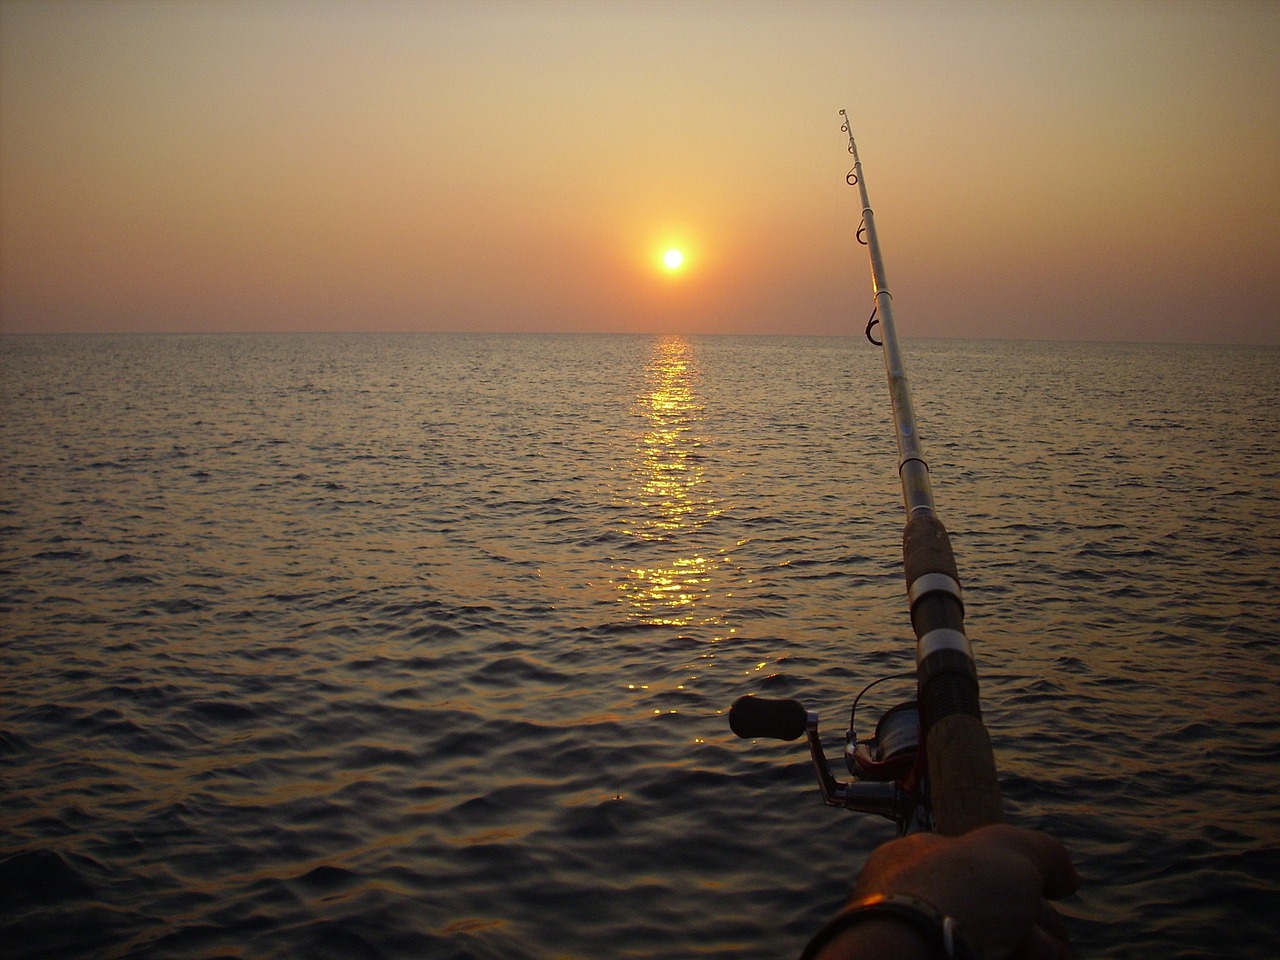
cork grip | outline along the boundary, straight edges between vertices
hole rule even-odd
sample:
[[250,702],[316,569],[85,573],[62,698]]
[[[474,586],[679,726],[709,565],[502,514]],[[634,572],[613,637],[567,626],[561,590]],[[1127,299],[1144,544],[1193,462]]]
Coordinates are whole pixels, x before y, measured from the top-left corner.
[[927,736],[927,755],[931,797],[937,832],[944,835],[958,835],[979,826],[1003,820],[1000,791],[990,739],[981,719],[965,714],[953,714],[940,719],[932,725]]

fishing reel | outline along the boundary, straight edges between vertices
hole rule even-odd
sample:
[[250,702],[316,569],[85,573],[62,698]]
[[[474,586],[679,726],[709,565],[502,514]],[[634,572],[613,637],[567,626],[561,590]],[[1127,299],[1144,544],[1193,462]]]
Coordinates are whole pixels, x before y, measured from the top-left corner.
[[929,827],[923,772],[923,752],[920,748],[920,714],[916,699],[897,703],[882,714],[871,737],[859,741],[855,725],[858,704],[864,694],[877,684],[890,680],[915,679],[915,673],[885,676],[867,685],[853,700],[843,753],[846,767],[853,779],[846,782],[835,779],[820,740],[818,712],[809,711],[797,700],[777,700],[748,695],[739,698],[730,708],[730,727],[737,736],[747,739],[767,738],[791,741],[805,735],[823,799],[829,805],[882,816],[897,822],[900,835]]

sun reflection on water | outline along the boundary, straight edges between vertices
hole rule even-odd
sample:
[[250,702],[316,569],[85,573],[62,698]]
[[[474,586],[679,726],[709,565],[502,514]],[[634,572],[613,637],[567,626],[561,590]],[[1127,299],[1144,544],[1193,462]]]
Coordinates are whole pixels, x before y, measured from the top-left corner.
[[682,626],[695,622],[695,606],[708,593],[711,574],[723,558],[706,544],[698,532],[721,512],[706,486],[705,466],[698,426],[704,417],[704,403],[695,390],[697,371],[691,344],[681,336],[658,339],[646,370],[646,386],[634,404],[635,415],[644,420],[644,430],[636,438],[628,517],[622,529],[636,541],[638,560],[619,566],[620,578],[616,581],[631,618],[649,623]]

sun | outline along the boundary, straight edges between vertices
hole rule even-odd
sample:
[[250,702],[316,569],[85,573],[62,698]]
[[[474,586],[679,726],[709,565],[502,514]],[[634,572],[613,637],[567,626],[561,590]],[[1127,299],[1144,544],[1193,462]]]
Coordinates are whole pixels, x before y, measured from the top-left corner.
[[705,264],[701,245],[689,231],[669,228],[651,236],[643,254],[647,268],[665,281],[665,285],[678,287],[693,276],[701,275]]

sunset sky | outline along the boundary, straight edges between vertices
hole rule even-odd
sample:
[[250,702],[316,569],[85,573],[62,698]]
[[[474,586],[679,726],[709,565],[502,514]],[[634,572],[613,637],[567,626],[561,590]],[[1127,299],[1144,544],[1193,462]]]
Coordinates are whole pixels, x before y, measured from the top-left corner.
[[[85,3],[3,1],[0,39],[0,332],[423,330],[860,334],[871,305],[865,250],[853,241],[860,213],[838,109],[853,117],[902,335],[1280,344],[1280,2],[1214,2],[429,2],[243,0]],[[661,262],[670,247],[685,255],[675,272]]]

